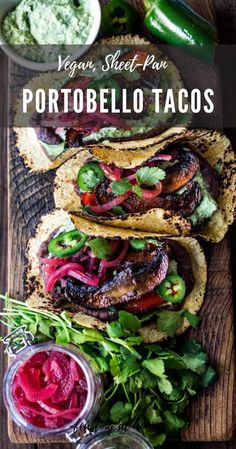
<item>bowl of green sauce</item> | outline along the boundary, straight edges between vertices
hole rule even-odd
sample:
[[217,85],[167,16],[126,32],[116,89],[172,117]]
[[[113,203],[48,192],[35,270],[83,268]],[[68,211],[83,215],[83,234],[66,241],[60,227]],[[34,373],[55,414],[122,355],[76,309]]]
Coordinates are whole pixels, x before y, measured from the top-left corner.
[[6,1],[0,0],[0,43],[2,48],[8,55],[12,59],[19,64],[33,70],[44,71],[53,70],[58,68],[59,55],[62,62],[69,55],[71,60],[76,60],[93,44],[99,32],[101,23],[101,9],[99,0],[10,0]]

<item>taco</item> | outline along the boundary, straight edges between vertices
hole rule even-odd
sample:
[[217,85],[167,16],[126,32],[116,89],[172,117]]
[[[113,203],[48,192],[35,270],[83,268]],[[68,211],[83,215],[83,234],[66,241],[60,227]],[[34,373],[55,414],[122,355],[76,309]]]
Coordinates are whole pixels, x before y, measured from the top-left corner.
[[[168,132],[180,120],[176,114],[162,112],[166,90],[171,87],[176,97],[178,90],[183,87],[179,72],[175,66],[167,57],[163,57],[157,47],[146,40],[137,36],[128,35],[100,40],[87,55],[87,61],[94,59],[98,63],[95,80],[93,70],[82,71],[76,72],[74,78],[70,78],[68,73],[62,72],[42,74],[34,78],[25,86],[33,92],[40,88],[47,90],[53,87],[57,89],[66,88],[71,89],[71,96],[76,88],[83,89],[91,88],[98,92],[100,88],[114,89],[116,96],[116,105],[122,110],[124,99],[121,94],[124,88],[127,93],[127,104],[131,105],[133,100],[132,96],[135,89],[142,89],[144,96],[144,108],[141,114],[130,113],[102,113],[98,110],[90,114],[83,112],[77,114],[71,110],[67,113],[60,109],[58,114],[51,115],[47,112],[38,115],[32,105],[32,114],[22,115],[22,96],[19,100],[16,109],[15,122],[16,142],[21,155],[24,159],[27,166],[34,170],[47,170],[58,166],[85,145],[89,145],[104,141],[117,143],[117,147],[128,149],[145,148],[149,143],[153,144],[162,140],[162,133],[167,132],[166,136],[178,134],[179,128],[173,128]],[[127,70],[118,71],[111,69],[107,72],[99,72],[99,62],[104,61],[105,56],[110,52],[115,55],[117,48],[120,53],[118,61],[129,61],[137,55],[140,66],[131,72]],[[166,60],[167,67],[158,71],[147,67],[142,70],[145,59],[150,54],[154,55],[157,61]],[[163,93],[160,97],[160,112],[155,114],[154,107],[155,102],[152,88],[163,88]],[[71,99],[70,105],[71,109],[74,103]],[[181,123],[186,119],[181,118]]]
[[[173,332],[182,333],[189,327],[188,317],[197,314],[203,302],[206,283],[206,264],[204,255],[198,242],[192,238],[160,238],[154,234],[129,231],[96,224],[79,217],[72,223],[67,213],[59,209],[52,213],[43,217],[34,237],[30,240],[28,250],[28,264],[25,287],[28,305],[38,308],[46,308],[58,313],[65,309],[72,314],[74,320],[81,326],[104,329],[107,322],[116,320],[120,310],[137,315],[142,324],[140,332],[146,342],[160,341],[171,334],[163,331],[165,327],[165,312],[178,317],[178,324]],[[162,325],[155,324],[161,321]]]
[[106,146],[98,146],[79,153],[57,170],[54,193],[56,207],[87,217],[91,220],[118,227],[149,231],[167,235],[188,235],[193,233],[211,241],[218,242],[224,237],[229,225],[233,222],[236,199],[235,193],[236,183],[235,156],[229,141],[222,133],[199,130],[189,130],[173,138],[167,139],[161,143],[150,146],[144,151],[109,150]]

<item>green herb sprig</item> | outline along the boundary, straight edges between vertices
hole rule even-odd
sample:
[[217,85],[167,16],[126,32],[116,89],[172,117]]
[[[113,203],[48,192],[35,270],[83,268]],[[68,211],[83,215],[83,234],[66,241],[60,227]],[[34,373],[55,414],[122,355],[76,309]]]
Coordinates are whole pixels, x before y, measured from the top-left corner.
[[136,179],[137,185],[132,185],[128,178],[124,178],[119,181],[115,181],[111,182],[110,186],[112,191],[115,195],[121,195],[130,190],[134,192],[138,196],[142,197],[142,192],[141,185],[151,186],[155,185],[164,179],[166,175],[165,171],[157,167],[142,167],[136,171]]
[[34,336],[35,343],[40,342],[54,340],[59,344],[73,343],[89,359],[95,371],[104,374],[104,400],[95,424],[104,426],[108,424],[126,424],[139,430],[151,441],[154,447],[159,447],[169,438],[176,437],[180,429],[188,424],[184,412],[192,396],[196,395],[200,388],[209,386],[216,379],[216,374],[213,368],[208,365],[208,358],[201,345],[194,340],[187,340],[183,346],[172,340],[168,343],[162,344],[144,344],[139,332],[141,321],[135,316],[125,311],[120,311],[118,320],[108,324],[104,331],[81,326],[77,324],[73,315],[65,311],[58,315],[50,311],[28,307],[22,302],[0,295],[6,304],[0,315],[3,323],[13,329],[24,324]]

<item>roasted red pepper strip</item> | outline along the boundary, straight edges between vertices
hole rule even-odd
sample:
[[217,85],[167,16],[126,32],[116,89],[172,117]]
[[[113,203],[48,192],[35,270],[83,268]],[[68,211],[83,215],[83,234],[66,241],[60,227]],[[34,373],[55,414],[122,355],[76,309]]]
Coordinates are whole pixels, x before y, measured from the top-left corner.
[[126,310],[132,313],[139,313],[144,312],[150,309],[153,309],[165,303],[165,300],[158,295],[158,294],[154,292],[150,292],[142,296],[140,299],[129,302],[125,307],[125,311]]
[[83,206],[93,206],[97,205],[97,202],[95,194],[91,192],[86,192],[81,195],[81,201]]

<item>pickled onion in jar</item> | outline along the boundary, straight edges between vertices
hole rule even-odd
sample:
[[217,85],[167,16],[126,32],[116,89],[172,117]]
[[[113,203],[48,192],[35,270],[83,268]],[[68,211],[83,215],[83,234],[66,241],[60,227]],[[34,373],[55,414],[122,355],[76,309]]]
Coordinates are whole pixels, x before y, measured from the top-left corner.
[[16,408],[18,412],[29,424],[46,429],[59,429],[79,417],[87,400],[87,383],[85,375],[79,364],[72,356],[58,351],[43,351],[34,355],[25,362],[17,369],[12,382],[12,397]]

